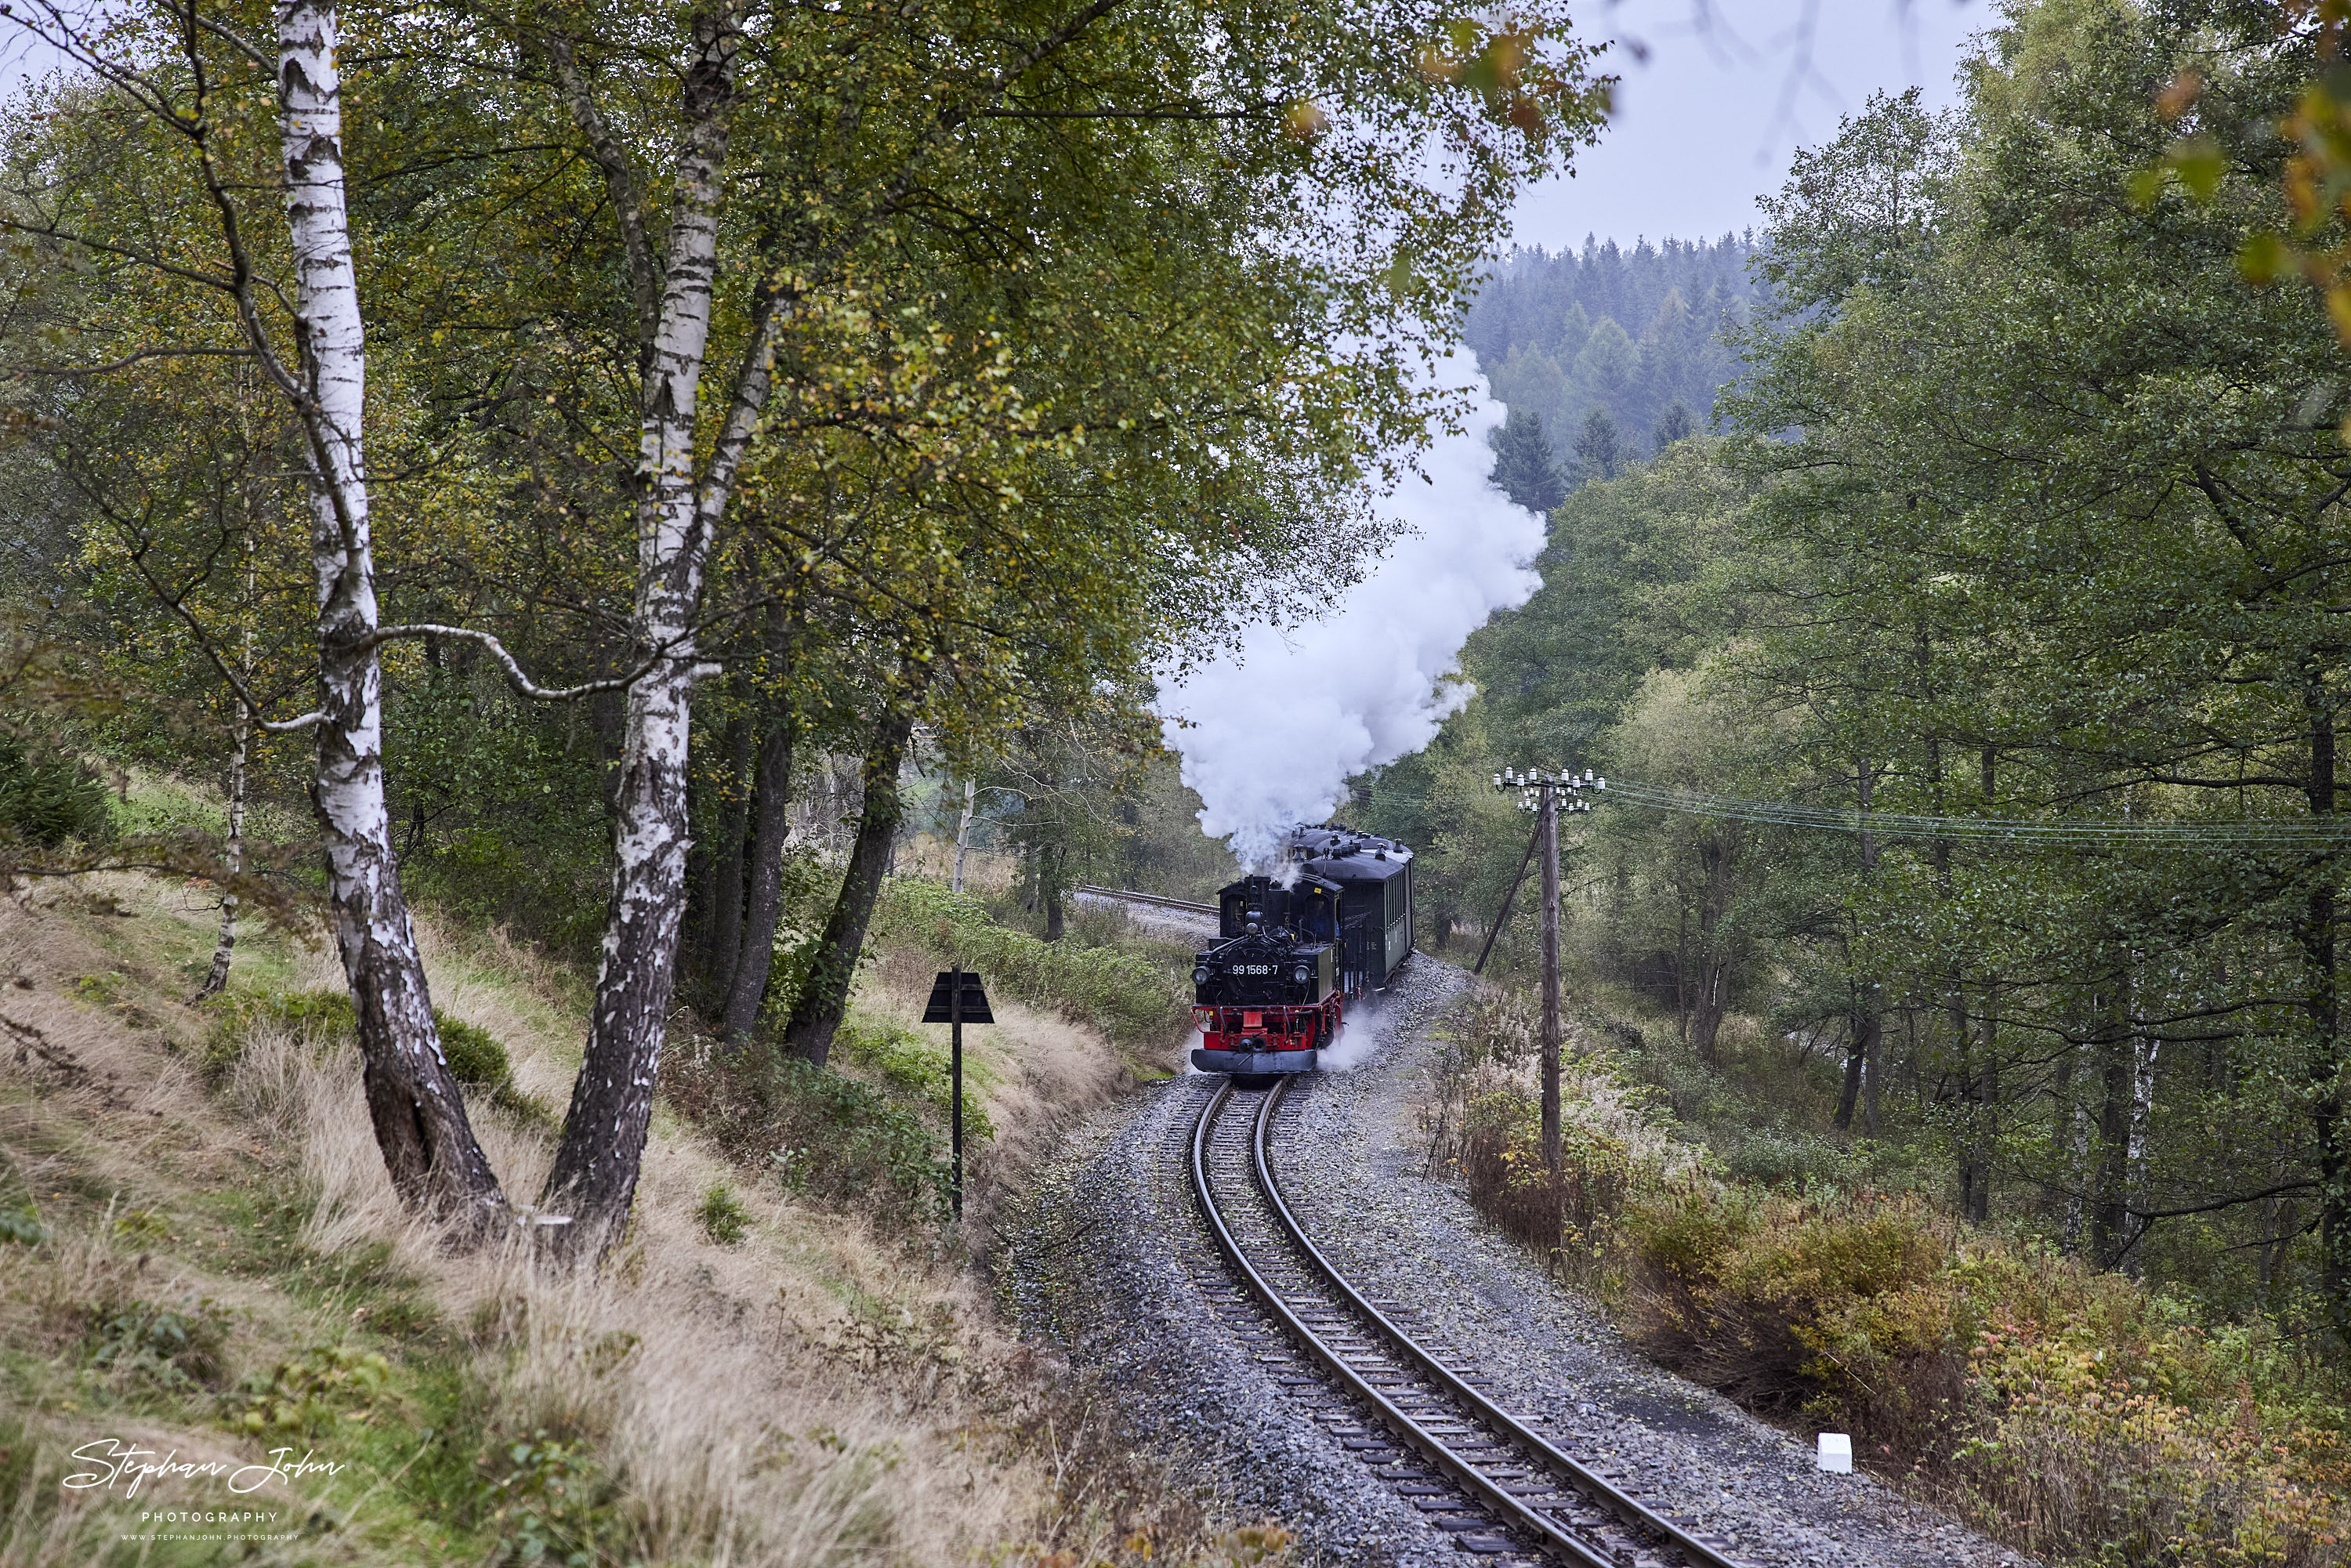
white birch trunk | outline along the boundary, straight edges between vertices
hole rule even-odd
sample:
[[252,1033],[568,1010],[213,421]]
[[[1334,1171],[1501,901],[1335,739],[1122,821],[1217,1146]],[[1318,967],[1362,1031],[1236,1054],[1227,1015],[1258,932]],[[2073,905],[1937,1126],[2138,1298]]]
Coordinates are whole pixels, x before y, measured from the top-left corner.
[[[240,703],[233,730],[233,743],[227,775],[227,834],[223,859],[232,882],[223,892],[221,919],[214,955],[205,978],[197,994],[199,999],[223,992],[229,977],[237,935],[238,899],[233,880],[243,871],[247,759],[251,721],[249,713]],[[245,674],[250,689],[251,664],[251,634],[248,629],[246,638]]]
[[951,890],[957,894],[964,893],[967,859],[970,831],[975,815],[976,782],[967,779],[957,833]]
[[692,637],[710,538],[730,496],[734,470],[755,431],[768,386],[772,297],[755,302],[750,342],[709,468],[696,483],[695,438],[699,384],[705,364],[717,260],[717,218],[738,35],[731,10],[695,16],[695,56],[683,86],[687,138],[677,177],[659,310],[642,393],[637,596],[632,622],[635,656],[657,661],[630,689],[617,799],[614,877],[587,1048],[542,1203],[572,1218],[571,1241],[580,1249],[600,1249],[617,1236],[632,1202],[674,988],[675,955],[684,901],[687,831],[686,793],[690,708],[697,656]]
[[[2126,1154],[2126,1203],[2144,1209],[2147,1197],[2147,1151],[2154,1107],[2157,1059],[2161,1040],[2144,1031],[2133,1031],[2133,1102]],[[2143,1249],[2136,1241],[2144,1236],[2144,1228],[2130,1231],[2135,1242],[2124,1261],[2124,1270],[2136,1279],[2143,1270]]]
[[371,640],[378,628],[361,435],[365,392],[364,336],[348,221],[342,157],[337,13],[331,0],[284,0],[276,10],[286,206],[294,263],[313,519],[313,557],[318,580],[320,694],[314,804],[326,839],[329,893],[340,955],[353,995],[370,1113],[395,1187],[409,1203],[480,1223],[504,1208],[499,1186],[472,1133],[436,1033],[422,961],[398,877],[382,783],[381,668]]
[[[2093,1117],[2078,1089],[2070,1110],[2067,1152],[2069,1179],[2062,1249],[2066,1256],[2081,1255],[2087,1227],[2087,1191],[2091,1172],[2090,1157]],[[2095,1065],[2091,1047],[2086,1041],[2074,1047],[2078,1063],[2076,1082],[2095,1082],[2081,1070]]]

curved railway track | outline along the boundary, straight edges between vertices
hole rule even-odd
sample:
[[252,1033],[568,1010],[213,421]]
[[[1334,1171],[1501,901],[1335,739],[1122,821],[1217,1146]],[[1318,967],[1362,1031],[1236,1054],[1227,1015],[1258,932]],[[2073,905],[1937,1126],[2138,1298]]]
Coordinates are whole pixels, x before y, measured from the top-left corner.
[[1408,1332],[1406,1309],[1376,1303],[1355,1290],[1307,1236],[1283,1195],[1270,1150],[1276,1114],[1292,1082],[1285,1077],[1270,1090],[1245,1090],[1225,1082],[1198,1112],[1190,1137],[1190,1175],[1199,1212],[1232,1277],[1313,1366],[1322,1391],[1317,1413],[1341,1441],[1467,1550],[1499,1563],[1567,1563],[1582,1568],[1740,1568],[1723,1548],[1657,1513],[1563,1453],[1499,1406]]

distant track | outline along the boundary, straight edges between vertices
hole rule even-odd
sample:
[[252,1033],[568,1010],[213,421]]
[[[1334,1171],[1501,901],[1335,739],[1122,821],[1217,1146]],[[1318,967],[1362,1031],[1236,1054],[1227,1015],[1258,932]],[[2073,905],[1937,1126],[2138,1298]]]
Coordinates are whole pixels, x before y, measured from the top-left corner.
[[1214,918],[1220,915],[1217,904],[1176,899],[1135,891],[1115,889],[1087,884],[1078,884],[1071,890],[1077,894],[1113,899]]
[[1286,1076],[1270,1090],[1240,1090],[1228,1080],[1200,1107],[1190,1137],[1190,1175],[1201,1215],[1232,1273],[1313,1364],[1322,1381],[1343,1396],[1350,1413],[1336,1433],[1353,1456],[1374,1466],[1462,1547],[1493,1561],[1575,1564],[1577,1568],[1630,1568],[1664,1563],[1693,1568],[1741,1568],[1726,1552],[1607,1482],[1510,1416],[1414,1339],[1395,1319],[1410,1315],[1392,1305],[1387,1312],[1354,1289],[1306,1235],[1282,1195],[1270,1149],[1276,1113],[1292,1082]]

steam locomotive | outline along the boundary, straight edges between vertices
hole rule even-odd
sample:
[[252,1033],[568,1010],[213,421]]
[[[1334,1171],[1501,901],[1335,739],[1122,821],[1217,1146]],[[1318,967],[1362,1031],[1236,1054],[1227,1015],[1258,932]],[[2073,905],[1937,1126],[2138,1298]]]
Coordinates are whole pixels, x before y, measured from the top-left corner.
[[1334,1042],[1347,1001],[1381,990],[1414,949],[1413,851],[1398,842],[1329,824],[1293,830],[1284,837],[1280,874],[1248,876],[1219,890],[1219,939],[1196,958],[1194,1018],[1204,1037],[1191,1061],[1201,1071],[1251,1075],[1314,1070],[1320,1051]]

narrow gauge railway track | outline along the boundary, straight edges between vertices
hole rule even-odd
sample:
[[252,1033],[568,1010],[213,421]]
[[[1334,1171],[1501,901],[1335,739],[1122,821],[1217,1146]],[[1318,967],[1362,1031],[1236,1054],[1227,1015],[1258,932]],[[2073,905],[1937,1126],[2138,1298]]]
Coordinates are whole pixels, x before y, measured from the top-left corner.
[[1077,884],[1071,889],[1072,894],[1116,900],[1215,919],[1220,915],[1217,904],[1183,900],[1129,890],[1115,889],[1088,884]]
[[1419,1343],[1398,1320],[1411,1314],[1392,1305],[1386,1311],[1353,1289],[1307,1236],[1283,1197],[1270,1150],[1276,1113],[1292,1082],[1285,1077],[1269,1091],[1239,1090],[1228,1080],[1204,1105],[1193,1124],[1190,1141],[1191,1185],[1203,1218],[1231,1273],[1319,1371],[1322,1384],[1341,1396],[1321,1411],[1340,1438],[1466,1549],[1493,1560],[1574,1564],[1581,1568],[1740,1568],[1725,1551],[1650,1509],[1555,1448],[1499,1406]]

